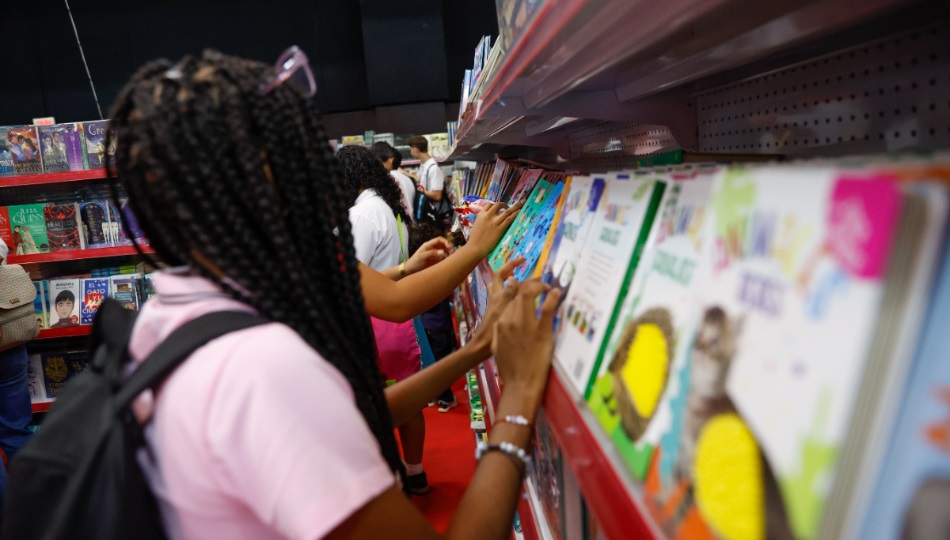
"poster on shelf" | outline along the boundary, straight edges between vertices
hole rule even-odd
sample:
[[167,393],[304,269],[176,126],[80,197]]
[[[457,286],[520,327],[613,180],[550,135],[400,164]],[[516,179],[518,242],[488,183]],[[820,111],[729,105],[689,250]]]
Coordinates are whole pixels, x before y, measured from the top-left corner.
[[7,207],[7,213],[11,230],[11,236],[13,243],[13,254],[18,255],[31,255],[50,252],[49,242],[47,238],[46,223],[44,211],[44,204],[28,204]]
[[49,318],[49,328],[61,328],[79,325],[80,317],[81,280],[77,278],[71,279],[55,279],[47,281]]
[[10,126],[0,128],[0,136],[6,141],[7,147],[12,154],[15,174],[20,175],[40,174],[43,172],[42,157],[37,135],[37,128],[33,126]]
[[589,406],[637,479],[644,478],[661,433],[670,429],[673,415],[670,397],[683,394],[686,382],[683,368],[689,337],[693,335],[698,314],[699,266],[704,243],[709,239],[708,223],[709,203],[714,178],[708,177],[698,179],[671,181],[667,189],[653,229],[611,334],[607,336],[604,357],[589,398]]
[[576,272],[564,298],[554,351],[554,362],[561,366],[565,375],[564,385],[572,394],[586,398],[602,359],[604,338],[611,332],[618,307],[625,294],[632,272],[636,268],[642,247],[646,241],[666,186],[664,174],[652,174],[634,177],[624,174],[612,174],[607,182],[586,242],[582,247]]
[[835,464],[843,444],[881,306],[884,273],[897,223],[901,196],[894,183],[887,180],[839,178],[833,168],[772,168],[728,171],[717,178],[710,204],[709,231],[697,269],[701,274],[699,314],[682,363],[674,364],[670,379],[682,385],[670,399],[672,416],[651,458],[646,480],[647,503],[662,527],[674,538],[715,537],[814,538],[835,477]]

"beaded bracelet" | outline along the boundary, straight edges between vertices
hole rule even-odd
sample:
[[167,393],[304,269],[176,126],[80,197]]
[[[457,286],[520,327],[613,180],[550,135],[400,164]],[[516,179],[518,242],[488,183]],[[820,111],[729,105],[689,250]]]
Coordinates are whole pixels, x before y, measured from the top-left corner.
[[512,461],[519,473],[524,474],[531,464],[531,458],[525,450],[511,443],[504,441],[498,444],[488,444],[480,441],[476,449],[476,460],[479,461],[485,453],[493,451],[498,451],[502,453]]
[[527,418],[521,415],[507,415],[500,421],[507,423],[520,426],[529,426],[530,422]]

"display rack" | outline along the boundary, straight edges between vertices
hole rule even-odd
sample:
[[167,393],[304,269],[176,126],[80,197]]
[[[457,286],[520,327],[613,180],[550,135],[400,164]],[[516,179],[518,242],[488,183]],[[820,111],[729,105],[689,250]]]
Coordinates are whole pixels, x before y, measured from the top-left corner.
[[[731,159],[737,154],[773,159],[950,149],[950,53],[950,4],[945,2],[889,0],[758,3],[750,0],[675,0],[653,4],[620,0],[563,0],[542,2],[508,48],[506,54],[463,112],[450,157],[475,161],[519,157],[587,172],[633,168],[648,155],[679,150],[714,161]],[[556,369],[551,375],[543,406],[554,436],[590,510],[606,538],[663,538],[659,528],[644,509],[642,486],[633,479],[584,402],[566,390]],[[500,390],[492,359],[477,370],[489,430]],[[463,287],[476,304],[485,301],[475,293],[492,279],[490,270],[482,263]],[[543,512],[518,510],[523,518],[543,519]],[[532,523],[533,537],[525,526],[525,538],[541,538]]]

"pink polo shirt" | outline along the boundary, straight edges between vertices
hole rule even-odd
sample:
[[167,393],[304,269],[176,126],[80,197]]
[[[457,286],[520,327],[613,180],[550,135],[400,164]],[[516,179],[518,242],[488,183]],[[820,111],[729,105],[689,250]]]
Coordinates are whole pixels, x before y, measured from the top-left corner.
[[[381,456],[378,444],[355,404],[353,392],[343,376],[286,325],[273,323],[225,335],[199,349],[172,373],[159,391],[146,435],[154,460],[139,459],[158,499],[170,538],[245,539],[257,540],[275,538],[313,539],[325,536],[354,512],[394,484],[394,475]],[[221,295],[214,284],[201,278],[164,273],[155,276],[154,283],[158,297],[147,302],[137,320],[130,348],[133,358],[141,362],[159,342],[184,323],[206,313],[223,310],[253,311],[248,306]],[[136,405],[149,405],[150,396],[143,396]]]

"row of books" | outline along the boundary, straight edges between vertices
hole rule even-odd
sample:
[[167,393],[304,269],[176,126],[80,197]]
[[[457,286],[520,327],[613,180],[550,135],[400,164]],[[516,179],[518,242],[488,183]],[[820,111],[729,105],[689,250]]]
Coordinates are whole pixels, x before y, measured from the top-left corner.
[[[947,233],[949,165],[925,160],[890,163],[854,160],[754,167],[680,166],[536,182],[524,208],[488,260],[494,270],[520,254],[528,259],[515,275],[541,278],[565,290],[557,319],[555,362],[564,386],[587,404],[635,479],[643,483],[645,505],[670,538],[782,538],[897,537],[909,528],[926,527],[935,517],[929,505],[944,504],[950,469],[950,365],[942,358],[950,316],[950,238]],[[473,282],[472,298],[484,310],[485,294]]]
[[17,255],[29,255],[70,250],[91,249],[127,245],[132,243],[123,224],[127,225],[136,240],[143,240],[143,236],[128,206],[126,199],[121,199],[119,208],[108,198],[87,201],[66,203],[39,203],[0,207],[0,241],[6,244],[10,253]]
[[562,171],[552,171],[530,165],[498,158],[493,162],[480,163],[475,169],[463,169],[457,178],[459,189],[463,196],[484,198],[493,201],[500,201],[512,204],[525,200],[542,177],[548,182],[562,182],[569,174]]
[[493,46],[490,34],[481,38],[475,50],[472,69],[466,69],[463,75],[458,122],[459,124],[466,117],[486,88],[488,82],[493,76],[500,64],[501,59],[504,54],[504,46],[501,39],[496,40]]
[[[108,129],[108,119],[99,121],[67,123],[47,126],[35,126],[29,125],[0,127],[0,176],[26,175],[95,169],[104,167],[106,159],[105,137]],[[108,154],[114,153],[114,142]]]
[[32,403],[47,403],[53,401],[63,389],[67,382],[87,368],[90,360],[90,354],[88,350],[64,350],[32,354],[28,356],[27,379],[29,392]]
[[[338,143],[334,140],[330,141],[334,147],[351,145],[368,146],[378,142],[386,142],[400,152],[404,161],[411,159],[411,154],[408,139],[412,136],[407,134],[381,133],[369,130],[360,135],[343,136]],[[448,156],[451,144],[448,132],[421,135],[428,140],[429,154],[436,159],[444,159]]]
[[107,297],[117,301],[127,309],[138,310],[142,304],[154,295],[151,279],[152,274],[144,274],[134,265],[129,268],[138,271],[123,273],[106,273],[112,271],[101,269],[86,275],[43,280],[33,282],[37,293],[34,304],[36,314],[42,328],[59,328],[93,324],[98,308]]

